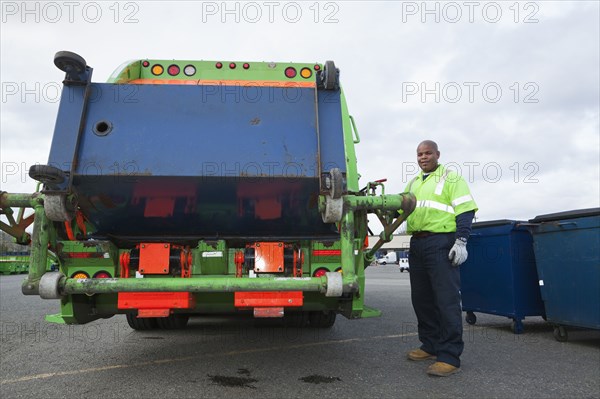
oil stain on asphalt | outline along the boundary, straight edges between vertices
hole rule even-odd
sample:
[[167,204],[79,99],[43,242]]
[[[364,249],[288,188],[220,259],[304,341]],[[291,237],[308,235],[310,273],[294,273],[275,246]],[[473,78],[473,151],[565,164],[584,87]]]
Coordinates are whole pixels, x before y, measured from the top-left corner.
[[299,380],[303,381],[303,382],[315,384],[326,383],[331,383],[342,380],[338,377],[333,377],[317,375],[311,375],[309,376],[300,378]]
[[211,375],[207,375],[213,383],[225,387],[236,387],[256,389],[256,388],[253,384],[254,383],[259,381],[255,379],[247,377],[241,377],[223,376],[217,375],[213,376]]

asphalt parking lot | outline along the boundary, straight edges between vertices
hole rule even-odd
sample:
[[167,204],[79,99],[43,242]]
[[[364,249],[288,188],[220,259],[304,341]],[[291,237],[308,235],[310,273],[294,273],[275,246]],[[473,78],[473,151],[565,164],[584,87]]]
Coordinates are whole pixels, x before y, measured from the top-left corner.
[[416,323],[410,303],[409,274],[398,272],[398,265],[372,266],[367,271],[367,304],[383,310],[383,317],[349,321],[341,316],[330,330],[290,328],[272,321],[257,321],[247,317],[194,317],[186,330],[137,332],[130,330],[123,315],[81,326],[54,325],[43,322],[44,314],[58,312],[58,302],[20,295],[20,283],[25,276],[0,276],[0,398],[42,397],[131,398],[154,396],[159,397],[235,397],[286,398],[297,397],[390,398],[439,397],[492,398],[531,398],[600,397],[600,331],[570,329],[568,342],[560,343],[553,338],[552,327],[540,318],[525,319],[525,333],[513,335],[509,319],[479,313],[476,326],[465,325],[465,348],[462,372],[447,378],[432,377],[424,374],[428,363],[416,363],[405,360],[405,353],[418,346]]

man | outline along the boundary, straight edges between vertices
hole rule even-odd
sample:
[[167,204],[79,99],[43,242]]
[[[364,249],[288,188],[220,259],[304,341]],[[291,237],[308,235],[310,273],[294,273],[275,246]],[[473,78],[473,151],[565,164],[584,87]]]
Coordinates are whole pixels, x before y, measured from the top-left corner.
[[437,359],[427,370],[428,374],[438,376],[448,376],[460,371],[460,358],[464,345],[462,338],[462,314],[460,292],[460,275],[458,266],[467,259],[466,243],[470,234],[472,222],[477,206],[470,193],[467,185],[461,176],[438,163],[440,153],[435,142],[427,140],[420,143],[417,148],[417,159],[422,172],[409,182],[406,191],[415,194],[417,201],[417,207],[407,220],[407,233],[412,234],[409,254],[411,293],[412,304],[418,320],[418,333],[422,346],[408,353],[408,359],[414,361]]

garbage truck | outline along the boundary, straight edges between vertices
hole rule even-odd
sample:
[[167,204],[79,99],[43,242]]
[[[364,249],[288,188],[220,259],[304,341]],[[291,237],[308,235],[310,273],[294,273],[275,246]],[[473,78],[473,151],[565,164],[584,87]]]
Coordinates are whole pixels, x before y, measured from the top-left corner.
[[[22,285],[22,293],[60,302],[60,313],[46,316],[48,322],[80,324],[121,314],[135,330],[184,328],[192,315],[251,313],[256,317],[288,317],[310,327],[332,327],[338,313],[350,319],[378,316],[380,312],[365,305],[365,269],[374,259],[374,254],[416,207],[413,194],[385,194],[384,178],[360,186],[355,147],[361,141],[340,85],[340,71],[333,62],[315,63],[139,59],[122,64],[105,83],[92,82],[93,68],[78,54],[62,51],[55,54],[54,63],[65,74],[48,163],[31,165],[28,175],[39,183],[35,193],[0,193],[1,227],[19,243],[31,245],[29,273]],[[367,248],[368,214],[374,213],[383,226],[378,242]],[[49,250],[57,255],[59,272],[45,272]]]

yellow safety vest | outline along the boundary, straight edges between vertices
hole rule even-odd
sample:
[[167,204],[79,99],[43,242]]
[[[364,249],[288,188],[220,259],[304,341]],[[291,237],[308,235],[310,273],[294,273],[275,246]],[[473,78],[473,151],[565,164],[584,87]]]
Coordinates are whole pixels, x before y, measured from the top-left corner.
[[410,181],[405,192],[411,192],[416,196],[417,202],[416,208],[407,220],[407,233],[410,234],[417,231],[426,231],[438,233],[456,232],[456,215],[469,211],[478,211],[477,206],[464,179],[457,173],[447,169],[440,164],[436,170],[429,174],[423,181],[423,172]]

